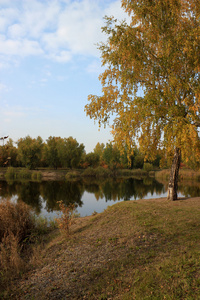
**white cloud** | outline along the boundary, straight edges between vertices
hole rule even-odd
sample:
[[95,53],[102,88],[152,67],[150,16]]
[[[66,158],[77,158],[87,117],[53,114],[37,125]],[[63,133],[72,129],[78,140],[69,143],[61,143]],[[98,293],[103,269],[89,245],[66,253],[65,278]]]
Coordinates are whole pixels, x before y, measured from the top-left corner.
[[13,39],[17,39],[22,38],[26,35],[26,31],[24,27],[19,24],[14,24],[8,27],[8,36]]
[[[4,8],[1,6],[2,8],[0,10],[0,31],[4,31],[7,30],[7,27],[14,22],[18,18],[19,14],[19,12],[17,8],[15,9],[11,7]],[[8,0],[7,5],[11,4],[10,5],[12,4],[10,3]]]
[[70,61],[74,55],[91,55],[95,57],[100,56],[95,44],[105,39],[101,31],[103,24],[103,19],[104,15],[113,15],[119,19],[123,19],[125,15],[122,9],[120,0],[114,0],[108,3],[101,0],[76,0],[72,1],[68,0],[55,0],[49,1],[29,0],[16,0],[15,2],[3,1],[4,6],[0,11],[0,54],[11,57],[16,56],[21,57],[29,55],[43,55],[47,58],[61,63]]
[[21,57],[29,55],[39,55],[43,54],[43,50],[40,47],[39,43],[36,41],[34,41],[26,39],[21,40],[7,39],[2,35],[0,35],[0,54],[6,56],[19,56]]

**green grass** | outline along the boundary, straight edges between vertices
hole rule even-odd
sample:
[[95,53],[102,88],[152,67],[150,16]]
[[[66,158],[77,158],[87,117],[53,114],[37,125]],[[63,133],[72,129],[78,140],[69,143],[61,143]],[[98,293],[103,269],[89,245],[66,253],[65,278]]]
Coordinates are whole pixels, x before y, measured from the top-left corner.
[[[112,216],[104,226],[110,227],[111,233],[113,228],[118,228],[118,235],[115,229],[115,233],[112,238],[108,238],[109,241],[117,241],[116,246],[121,253],[120,247],[124,246],[126,250],[122,255],[115,260],[109,263],[96,274],[96,270],[92,275],[91,280],[98,277],[98,286],[91,286],[91,296],[93,293],[100,294],[103,289],[103,294],[113,299],[120,294],[120,299],[198,299],[200,288],[200,262],[199,258],[200,252],[199,242],[200,238],[200,203],[191,200],[174,202],[158,201],[144,201],[123,203],[110,208],[106,214]],[[123,243],[118,242],[123,238]],[[116,240],[115,234],[117,234],[118,239]]]
[[14,180],[33,180],[40,181],[42,178],[42,173],[39,171],[33,171],[29,170],[26,168],[20,168],[8,167],[6,171],[4,176],[7,181]]

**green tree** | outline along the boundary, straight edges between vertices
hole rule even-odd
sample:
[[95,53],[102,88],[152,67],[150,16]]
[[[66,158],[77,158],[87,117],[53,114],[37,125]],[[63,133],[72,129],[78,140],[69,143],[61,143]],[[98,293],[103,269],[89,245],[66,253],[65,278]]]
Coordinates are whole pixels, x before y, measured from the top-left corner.
[[107,143],[103,153],[103,158],[107,165],[111,168],[115,168],[121,161],[120,152],[116,145],[111,143]]
[[77,142],[77,140],[72,137],[68,137],[70,138],[65,138],[61,144],[58,150],[58,154],[60,158],[62,165],[66,167],[72,168],[76,168],[79,166],[82,156],[84,152],[84,145]]
[[95,167],[99,166],[100,161],[100,157],[98,153],[91,152],[87,154],[86,154],[85,158],[85,162],[88,166]]
[[44,160],[46,161],[47,165],[54,168],[55,169],[57,169],[61,164],[60,158],[58,154],[58,145],[59,141],[61,144],[61,138],[59,137],[54,137],[50,136],[47,140],[47,142],[45,146],[44,155]]
[[90,95],[88,98],[90,102],[86,107],[86,112],[90,117],[98,120],[100,125],[108,123],[110,115],[115,114],[115,118],[112,125],[112,131],[115,141],[123,147],[127,145],[131,156],[135,144],[139,144],[141,151],[145,153],[145,159],[153,160],[159,148],[164,149],[167,154],[174,153],[168,191],[168,199],[177,200],[177,185],[181,154],[183,160],[187,161],[192,151],[196,154],[196,160],[200,161],[200,140],[198,136],[198,129],[200,125],[200,8],[200,0],[122,0],[122,6],[129,15],[131,20],[129,25],[124,21],[119,24],[114,18],[106,18],[107,22],[103,30],[107,37],[107,41],[99,46],[105,71],[100,76],[102,87],[102,96]]
[[17,143],[18,145],[18,158],[22,165],[30,169],[35,169],[35,168],[40,166],[40,162],[42,154],[43,142],[42,138],[38,136],[37,139],[33,139],[29,136],[27,136],[27,137],[19,139]]
[[94,151],[94,153],[99,155],[100,159],[101,162],[103,158],[104,147],[105,149],[105,144],[104,143],[100,143],[98,142],[95,147],[93,151]]
[[131,157],[131,162],[132,168],[137,169],[139,168],[142,169],[144,164],[144,155],[140,152],[138,148],[137,147],[134,149],[134,153]]
[[10,166],[16,167],[18,165],[17,158],[18,150],[14,145],[14,143],[12,139],[10,137],[5,146],[7,151],[7,163],[8,161],[7,165]]

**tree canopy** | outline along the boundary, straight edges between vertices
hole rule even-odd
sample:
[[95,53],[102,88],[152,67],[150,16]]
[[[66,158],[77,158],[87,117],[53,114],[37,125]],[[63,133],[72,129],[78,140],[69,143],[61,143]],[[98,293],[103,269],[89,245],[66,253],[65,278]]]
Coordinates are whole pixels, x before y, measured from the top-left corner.
[[114,120],[112,124],[112,131],[115,141],[123,147],[127,147],[130,155],[132,154],[135,144],[139,144],[140,148],[145,154],[146,158],[154,159],[158,149],[164,149],[169,156],[176,149],[180,147],[183,159],[187,161],[192,151],[195,151],[195,159],[200,161],[200,140],[198,134],[200,123],[200,0],[122,0],[122,6],[129,15],[131,20],[129,24],[124,21],[120,23],[112,17],[106,17],[106,23],[102,30],[107,36],[107,41],[99,45],[103,64],[105,71],[99,76],[102,86],[102,95],[88,95],[89,103],[85,106],[86,114],[98,121],[100,125],[109,123],[110,116],[114,114]]

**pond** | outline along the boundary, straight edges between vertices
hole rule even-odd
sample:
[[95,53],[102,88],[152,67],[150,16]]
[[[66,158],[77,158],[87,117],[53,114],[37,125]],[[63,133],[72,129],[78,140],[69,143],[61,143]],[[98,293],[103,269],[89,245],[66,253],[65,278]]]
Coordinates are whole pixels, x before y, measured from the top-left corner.
[[[115,178],[117,179],[95,180],[87,179],[76,181],[44,181],[40,182],[26,181],[22,182],[14,181],[12,182],[0,181],[0,199],[9,199],[12,201],[16,201],[19,199],[32,206],[37,214],[41,214],[49,219],[54,217],[57,215],[59,207],[57,202],[61,200],[66,204],[74,203],[80,216],[85,216],[93,214],[95,212],[100,213],[109,206],[120,201],[122,201],[167,197],[167,184],[160,183],[153,178],[136,179],[132,178],[127,179]],[[179,197],[195,197],[200,196],[200,183],[193,183],[189,185],[185,184],[179,184]]]

